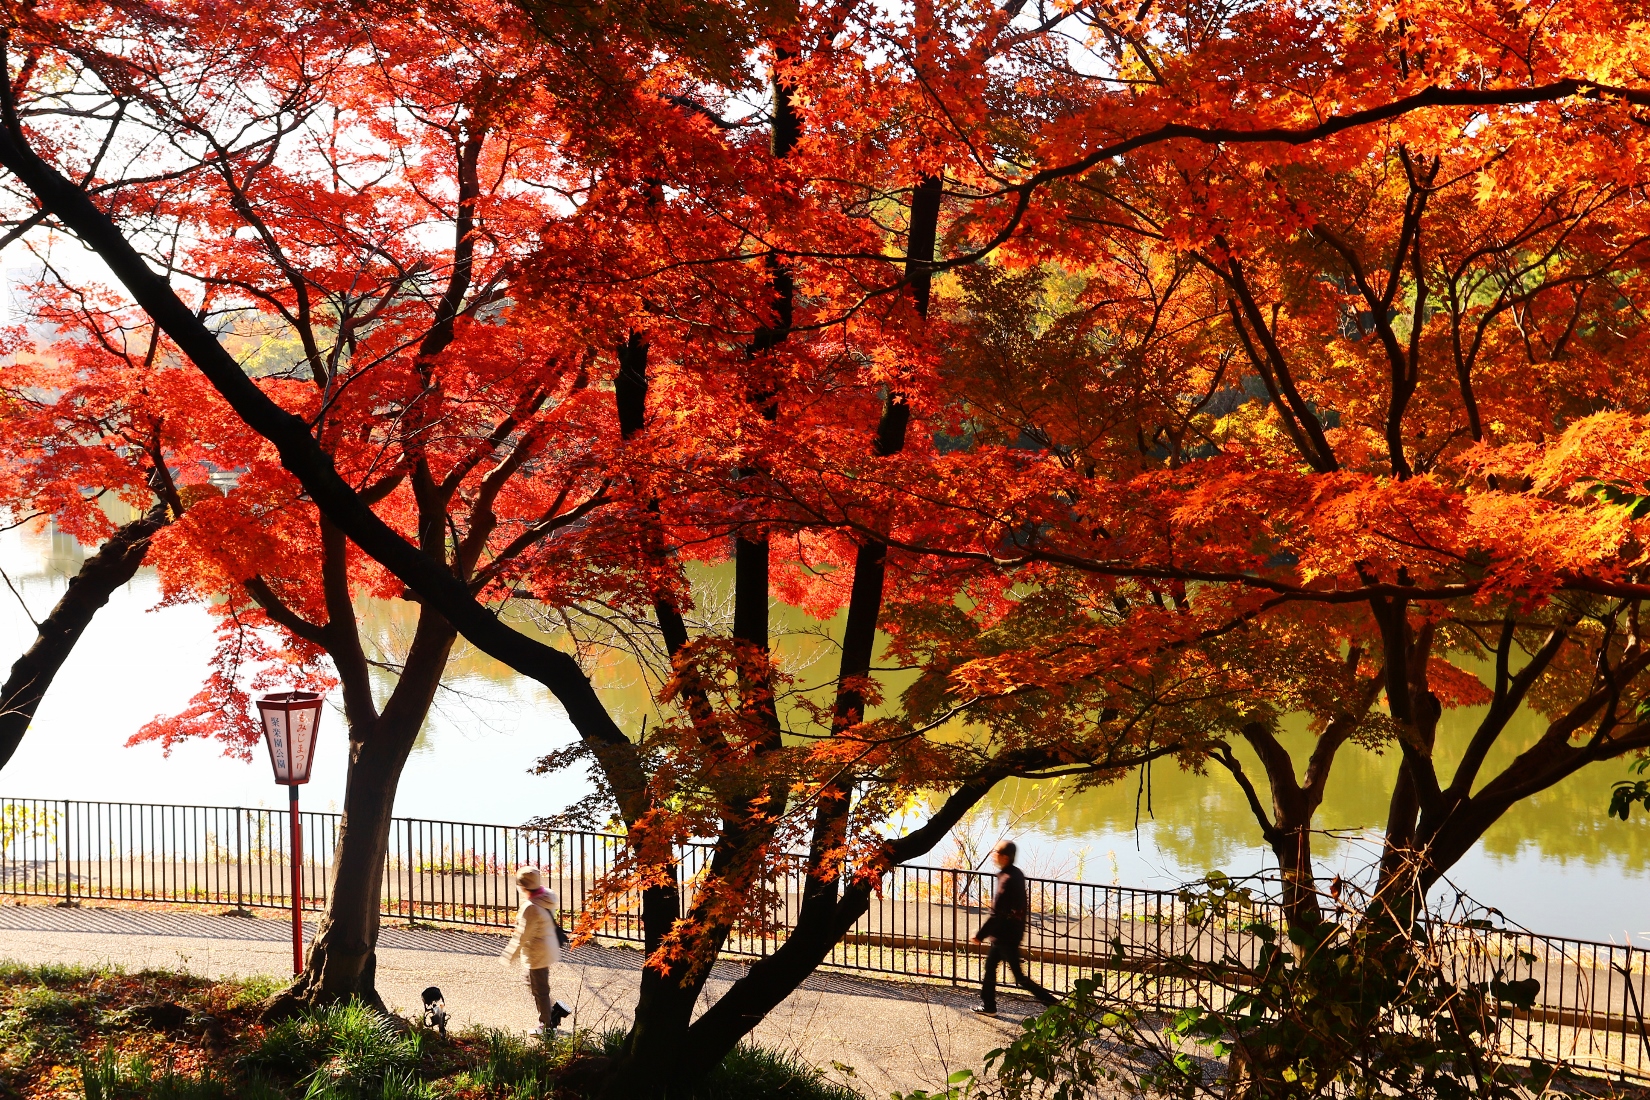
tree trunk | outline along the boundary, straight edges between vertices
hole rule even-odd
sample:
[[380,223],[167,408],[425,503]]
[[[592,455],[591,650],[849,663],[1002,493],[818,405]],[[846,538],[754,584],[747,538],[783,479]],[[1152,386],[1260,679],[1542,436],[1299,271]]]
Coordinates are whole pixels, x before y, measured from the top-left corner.
[[[1237,762],[1229,753],[1223,761],[1242,787],[1279,865],[1284,916],[1290,928],[1302,928],[1317,924],[1324,918],[1313,866],[1311,823],[1323,799],[1328,779],[1338,752],[1371,706],[1380,681],[1371,680],[1354,707],[1329,722],[1309,758],[1304,780],[1297,780],[1294,759],[1265,724],[1249,723],[1242,732],[1261,760],[1272,797],[1272,810],[1269,816]],[[1354,672],[1361,654],[1352,654],[1349,667]]]
[[0,687],[0,768],[9,762],[27,731],[48,688],[95,616],[115,590],[131,580],[143,562],[152,536],[169,522],[165,504],[156,504],[142,517],[118,528],[108,540],[85,560],[46,619],[38,625],[36,641],[16,660],[4,685]]
[[[668,972],[645,971],[634,1024],[625,1050],[607,1077],[599,1094],[605,1100],[656,1100],[669,1096],[684,1096],[717,1067],[749,1031],[811,975],[870,906],[872,879],[854,881],[837,899],[814,889],[785,942],[772,954],[754,962],[732,987],[694,1022],[691,1013],[729,929],[723,924],[710,931],[688,958],[673,964]],[[971,784],[952,798],[949,806],[921,829],[901,841],[900,859],[915,858],[932,847],[959,817],[996,783],[992,780]]]
[[871,893],[869,887],[854,884],[830,911],[811,921],[800,920],[788,939],[775,953],[753,962],[745,975],[689,1028],[683,1042],[684,1057],[674,1070],[677,1081],[698,1082],[711,1072],[764,1017],[786,999],[829,955],[836,944],[869,908]]
[[[848,811],[848,788],[841,782],[820,793],[802,905],[797,923],[778,953],[754,964],[748,974],[697,1023],[690,1024],[693,1007],[729,929],[724,923],[707,929],[693,960],[685,960],[664,973],[645,970],[634,1023],[620,1061],[602,1089],[603,1098],[664,1096],[672,1088],[684,1088],[711,1072],[744,1035],[812,973],[869,905],[869,889],[856,886],[839,899],[840,867],[825,866],[828,853],[839,851]],[[856,683],[869,675],[885,582],[887,546],[874,540],[861,545],[856,556],[833,724],[837,733],[864,720],[864,698]],[[734,639],[767,650],[768,545],[737,539]],[[926,318],[942,180],[935,176],[923,178],[913,197],[907,269],[917,309]],[[885,458],[904,447],[910,410],[901,394],[886,393],[872,452]],[[717,863],[727,851],[736,867],[746,845],[729,839],[726,828]],[[782,316],[788,321],[789,281],[782,284]],[[785,92],[775,85],[780,116],[784,116]],[[769,346],[770,334],[758,333],[758,347]],[[776,150],[780,150],[780,123],[776,122]],[[763,717],[778,722],[765,708]],[[771,695],[761,705],[771,709]]]
[[751,802],[757,812],[742,820],[725,820],[709,870],[700,886],[700,897],[684,918],[690,932],[663,964],[644,967],[632,1026],[619,1059],[602,1088],[602,1097],[664,1097],[683,1085],[680,1068],[691,1059],[690,1026],[693,1009],[732,929],[732,919],[716,896],[743,895],[755,886],[764,868],[764,847],[773,839],[774,821],[761,811],[761,799]]
[[331,878],[328,905],[307,954],[304,973],[289,988],[274,996],[266,1007],[266,1016],[277,1017],[307,1006],[358,999],[382,1011],[384,1006],[375,989],[375,946],[379,931],[383,873],[398,779],[417,732],[415,727],[411,736],[385,736],[383,730],[367,741],[354,741]]
[[304,971],[290,987],[272,996],[262,1007],[266,1019],[280,1018],[305,1008],[356,999],[380,1010],[386,1009],[375,988],[376,943],[380,927],[384,867],[399,778],[425,720],[444,671],[455,633],[439,614],[424,607],[403,671],[381,715],[364,731],[352,727],[350,765],[330,881],[328,904],[307,954]]
[[624,1049],[598,1094],[605,1099],[661,1100],[672,1092],[672,1085],[683,1080],[680,1073],[693,1007],[702,985],[696,981],[683,985],[677,967],[663,975],[650,967],[644,970],[632,1027],[627,1036]]
[[673,1079],[686,1088],[702,1080],[773,1010],[822,964],[836,945],[870,908],[873,891],[891,868],[927,854],[973,806],[986,796],[1002,778],[1015,773],[1015,764],[1004,760],[1000,772],[978,776],[961,785],[923,826],[887,844],[882,870],[863,869],[850,877],[833,904],[825,904],[823,898],[801,913],[788,939],[772,954],[753,962],[742,977],[689,1028],[681,1047],[686,1057],[673,1068]]
[[1389,803],[1389,812],[1375,897],[1370,910],[1406,932],[1419,916],[1424,904],[1414,860],[1417,829],[1423,814],[1436,810],[1442,798],[1432,757],[1442,707],[1427,683],[1427,663],[1432,649],[1434,626],[1429,621],[1412,630],[1405,601],[1396,599],[1371,602],[1384,644],[1388,710],[1397,729],[1397,739],[1403,758]]
[[1273,850],[1279,861],[1282,884],[1282,904],[1285,917],[1291,927],[1303,927],[1316,924],[1322,920],[1322,910],[1318,894],[1312,861],[1310,839],[1310,828],[1308,824],[1291,824],[1285,833],[1285,842]]
[[838,942],[868,910],[874,888],[888,869],[924,855],[1005,776],[1014,772],[1014,766],[1006,763],[1001,773],[978,776],[961,785],[923,826],[887,845],[885,870],[855,875],[833,904],[826,904],[820,891],[814,894],[816,901],[802,912],[788,937],[775,952],[752,963],[742,977],[695,1021],[688,1023],[699,986],[668,1008],[675,1010],[668,1021],[678,1030],[668,1035],[661,1008],[650,1005],[659,1034],[652,1049],[672,1051],[672,1060],[648,1062],[628,1057],[621,1059],[601,1091],[603,1100],[634,1097],[643,1100],[688,1092],[714,1070],[745,1036],[817,969]]

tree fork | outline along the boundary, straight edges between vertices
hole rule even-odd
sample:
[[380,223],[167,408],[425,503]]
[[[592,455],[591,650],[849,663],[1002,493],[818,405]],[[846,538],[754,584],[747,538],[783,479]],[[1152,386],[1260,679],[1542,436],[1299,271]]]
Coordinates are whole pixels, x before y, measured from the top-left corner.
[[774,953],[753,962],[743,976],[690,1026],[685,1047],[690,1061],[680,1069],[683,1081],[697,1081],[713,1069],[768,1013],[790,995],[829,955],[831,950],[868,910],[876,885],[891,868],[926,854],[945,837],[951,828],[1001,780],[1019,771],[1034,770],[1040,755],[1028,752],[998,761],[996,768],[962,782],[928,821],[902,837],[884,843],[879,862],[861,869],[833,905],[820,904],[800,915],[792,932]]

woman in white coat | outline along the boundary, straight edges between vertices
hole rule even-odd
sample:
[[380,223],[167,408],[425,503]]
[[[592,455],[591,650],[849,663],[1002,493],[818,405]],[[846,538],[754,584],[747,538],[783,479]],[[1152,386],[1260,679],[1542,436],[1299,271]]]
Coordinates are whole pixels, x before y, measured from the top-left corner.
[[560,961],[560,941],[554,916],[558,902],[556,893],[544,887],[540,869],[525,865],[516,872],[516,882],[523,895],[513,935],[499,959],[505,965],[520,965],[526,969],[527,983],[531,991],[540,1022],[542,1035],[548,1037],[572,1011],[564,1002],[552,999],[549,987],[549,968]]

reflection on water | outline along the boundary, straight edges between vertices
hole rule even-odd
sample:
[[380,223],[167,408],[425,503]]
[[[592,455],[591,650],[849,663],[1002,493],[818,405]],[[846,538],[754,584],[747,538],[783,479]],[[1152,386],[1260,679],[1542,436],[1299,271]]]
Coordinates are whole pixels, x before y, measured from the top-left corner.
[[[1243,796],[1222,768],[1198,775],[1165,761],[1121,784],[1071,795],[1052,783],[1006,783],[973,827],[972,845],[982,853],[1005,830],[1023,838],[1031,869],[1049,875],[1168,888],[1217,869],[1240,874],[1256,873],[1273,864]],[[1650,943],[1650,816],[1638,815],[1626,823],[1605,816],[1611,783],[1625,775],[1624,764],[1607,762],[1591,766],[1558,785],[1513,807],[1450,875],[1452,885],[1482,903],[1500,908],[1510,920],[1550,933]],[[1378,859],[1380,830],[1399,760],[1395,749],[1380,754],[1348,744],[1339,754],[1315,825],[1331,834],[1315,840],[1326,873],[1354,877]],[[1447,775],[1467,743],[1483,711],[1464,709],[1446,714],[1438,739],[1439,760]],[[1538,717],[1521,712],[1483,769],[1487,781],[1539,733]],[[1297,727],[1282,739],[1300,762],[1305,762],[1312,735]],[[1260,764],[1241,743],[1236,747],[1250,776],[1260,775]]]
[[[166,759],[154,745],[123,748],[126,737],[155,715],[178,712],[200,685],[214,643],[210,617],[202,607],[157,607],[157,579],[146,569],[103,610],[53,687],[16,757],[0,775],[0,794],[79,799],[257,805],[285,802],[261,755],[250,763],[227,757],[213,744],[182,744]],[[1173,886],[1215,868],[1246,874],[1269,862],[1244,800],[1224,772],[1194,775],[1162,761],[1145,777],[1074,795],[1053,784],[1008,783],[931,858],[976,861],[1005,832],[1022,839],[1026,867],[1033,873],[1142,886]],[[1610,783],[1625,774],[1621,764],[1600,764],[1515,807],[1458,868],[1453,881],[1515,920],[1546,932],[1618,940],[1630,933],[1650,944],[1650,822],[1642,814],[1627,824],[1604,817]],[[571,729],[548,693],[461,642],[398,794],[398,814],[512,824],[560,809],[584,792],[581,774],[535,777],[527,773],[535,759],[571,740]],[[1363,831],[1382,822],[1397,758],[1347,745],[1337,761],[1318,826],[1353,836],[1325,855],[1330,869],[1352,869],[1373,859],[1374,838]],[[43,530],[0,534],[0,565],[36,620],[45,614],[83,558],[75,540]],[[804,682],[829,682],[830,672],[830,642],[797,611],[776,607],[781,653]],[[651,686],[633,663],[616,657],[599,662],[595,676],[623,728],[635,730],[650,709]],[[313,782],[303,797],[310,808],[335,808],[341,799],[346,758],[341,713],[324,718]],[[414,607],[399,601],[369,601],[360,610],[377,656],[394,663],[411,640]],[[34,637],[29,616],[11,592],[0,589],[0,667],[7,667]],[[1453,764],[1477,719],[1476,711],[1446,715],[1439,752]],[[1505,764],[1537,728],[1525,715],[1485,772]],[[1291,748],[1309,743],[1309,733],[1291,732]],[[715,603],[715,584],[700,606]]]
[[[1613,865],[1635,874],[1650,871],[1650,828],[1644,814],[1627,824],[1604,817],[1611,783],[1627,774],[1623,764],[1606,762],[1590,767],[1553,788],[1513,807],[1488,833],[1482,845],[1490,857],[1505,859],[1531,852],[1556,865]],[[1185,866],[1216,866],[1230,861],[1249,845],[1257,827],[1243,798],[1224,770],[1215,767],[1208,776],[1187,772],[1170,762],[1159,762],[1151,772],[1152,813],[1148,816],[1142,794],[1139,814],[1152,829],[1165,856]],[[1047,794],[1038,797],[1039,783],[1006,787],[996,800],[998,814],[1026,814],[1026,824],[1059,836],[1133,832],[1139,788],[1132,782],[1058,800]],[[1383,822],[1399,758],[1395,749],[1381,755],[1349,745],[1338,755],[1317,827],[1337,831],[1357,831]],[[1483,710],[1448,711],[1439,731],[1438,754],[1445,776],[1467,743]],[[1534,715],[1521,712],[1485,766],[1486,778],[1511,761],[1519,747],[1533,740],[1540,728]],[[1311,735],[1297,729],[1281,739],[1303,763],[1311,744]],[[1251,756],[1241,754],[1251,777],[1260,774],[1260,764]]]
[[[153,743],[125,748],[127,738],[153,717],[180,711],[202,683],[214,645],[213,622],[204,607],[162,607],[155,573],[146,568],[101,611],[53,685],[15,757],[0,774],[0,794],[113,801],[284,806],[286,791],[276,786],[262,751],[250,762],[225,756],[217,744],[181,743],[168,758]],[[527,771],[539,757],[572,738],[565,718],[547,693],[461,646],[400,786],[396,810],[407,815],[515,823],[562,807],[582,793],[582,774],[534,778]],[[44,617],[82,560],[73,539],[46,531],[14,530],[0,535],[0,564],[18,595],[0,586],[0,665],[7,666],[33,640],[32,618]],[[332,711],[323,717],[312,781],[302,794],[306,808],[335,810],[342,801],[347,755],[341,712],[334,697]],[[361,611],[379,655],[398,660],[411,636],[411,607],[391,601],[368,604]]]

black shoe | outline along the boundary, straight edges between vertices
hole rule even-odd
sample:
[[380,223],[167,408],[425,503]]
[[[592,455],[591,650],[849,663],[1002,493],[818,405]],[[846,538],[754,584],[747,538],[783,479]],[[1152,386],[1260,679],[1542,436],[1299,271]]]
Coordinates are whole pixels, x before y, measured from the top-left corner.
[[995,1007],[981,1005],[976,1007],[972,1010],[974,1014],[990,1017],[996,1017],[997,1011]]
[[550,1015],[550,1030],[558,1029],[562,1021],[573,1014],[573,1010],[565,1002],[558,1000],[553,1004]]

